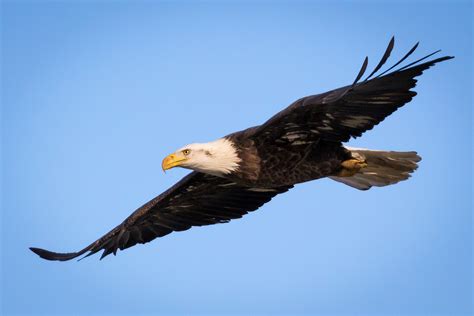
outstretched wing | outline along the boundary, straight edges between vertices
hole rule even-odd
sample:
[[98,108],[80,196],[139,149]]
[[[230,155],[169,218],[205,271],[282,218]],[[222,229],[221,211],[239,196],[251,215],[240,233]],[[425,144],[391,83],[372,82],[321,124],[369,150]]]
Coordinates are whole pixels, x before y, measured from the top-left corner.
[[276,195],[287,191],[293,186],[267,189],[247,187],[240,186],[229,180],[197,172],[193,172],[172,187],[135,211],[122,223],[101,238],[80,251],[71,253],[57,253],[37,248],[29,248],[44,259],[51,260],[66,261],[85,254],[89,256],[103,250],[101,259],[112,253],[115,255],[118,249],[122,250],[133,246],[139,243],[146,243],[158,237],[162,237],[174,231],[183,231],[195,226],[201,226],[227,222],[241,217],[249,212],[253,211],[272,199]]
[[385,75],[389,71],[401,63],[417,49],[418,43],[398,62],[393,66],[372,79],[370,79],[385,63],[389,57],[394,45],[394,38],[392,38],[381,60],[369,76],[364,81],[359,82],[367,67],[368,61],[367,57],[354,83],[348,86],[317,95],[301,98],[282,111],[278,113],[257,129],[253,136],[257,140],[264,143],[285,144],[312,142],[323,140],[339,142],[347,142],[350,138],[361,136],[363,132],[371,129],[400,107],[409,102],[416,94],[412,89],[416,84],[416,77],[421,75],[423,71],[437,63],[453,58],[450,55],[419,64],[424,60],[437,52],[424,57],[397,70]]

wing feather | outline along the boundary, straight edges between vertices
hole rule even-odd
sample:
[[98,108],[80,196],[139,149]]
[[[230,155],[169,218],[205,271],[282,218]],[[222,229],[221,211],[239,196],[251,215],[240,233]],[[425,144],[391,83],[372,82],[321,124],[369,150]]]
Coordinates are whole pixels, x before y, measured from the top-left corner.
[[380,77],[388,72],[400,64],[412,54],[416,49],[419,45],[419,42],[417,42],[399,61],[389,68],[378,75],[376,78]]
[[394,45],[395,38],[393,37],[392,37],[386,50],[379,63],[375,68],[364,81],[366,81],[372,77],[385,63],[389,57],[393,49]]
[[86,254],[84,258],[103,250],[101,259],[112,253],[116,254],[118,250],[123,250],[139,243],[146,243],[158,237],[162,237],[174,231],[183,231],[195,226],[202,226],[227,222],[241,217],[246,214],[257,209],[276,195],[288,191],[292,186],[279,187],[257,192],[248,190],[252,188],[238,185],[226,179],[200,173],[193,172],[164,193],[142,206],[133,213],[122,223],[101,238],[80,251],[71,253],[57,253],[38,248],[29,248],[35,253],[44,259],[51,260],[66,261]]
[[[301,98],[257,128],[255,130],[252,136],[258,144],[267,144],[282,145],[301,142],[316,142],[320,140],[339,142],[347,142],[351,137],[356,138],[366,131],[371,129],[400,107],[409,102],[417,93],[411,90],[415,86],[417,81],[415,78],[419,76],[426,70],[437,63],[454,58],[450,56],[446,56],[422,63],[419,63],[435,54],[432,53],[388,74],[357,83],[365,70],[363,66],[354,84],[321,94]],[[393,48],[393,37],[381,60],[372,73],[367,78],[372,77],[385,63]],[[399,64],[409,56],[417,47],[418,43],[395,65]]]
[[364,60],[363,64],[357,76],[352,85],[352,86],[356,85],[365,72],[367,68],[368,64],[368,57],[366,56]]

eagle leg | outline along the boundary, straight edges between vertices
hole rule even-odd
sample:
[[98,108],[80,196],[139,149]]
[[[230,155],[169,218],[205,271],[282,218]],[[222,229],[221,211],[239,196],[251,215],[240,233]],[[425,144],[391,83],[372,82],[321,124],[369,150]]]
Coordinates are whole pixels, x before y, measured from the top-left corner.
[[348,177],[352,176],[357,173],[360,169],[367,167],[367,164],[365,160],[361,160],[352,158],[344,161],[341,164],[342,169],[341,169],[337,175],[337,176],[342,177]]

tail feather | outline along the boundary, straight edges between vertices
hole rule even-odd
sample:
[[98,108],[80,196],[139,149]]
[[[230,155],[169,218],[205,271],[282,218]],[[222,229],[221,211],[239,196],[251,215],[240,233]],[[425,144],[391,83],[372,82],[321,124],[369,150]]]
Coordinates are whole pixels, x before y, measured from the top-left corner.
[[330,178],[334,180],[345,184],[360,190],[368,190],[373,186],[382,187],[400,182],[409,178],[411,173],[417,169],[417,164],[421,159],[415,151],[407,152],[379,151],[363,149],[345,148],[349,150],[354,158],[365,161],[367,165],[352,176],[346,177],[331,176]]

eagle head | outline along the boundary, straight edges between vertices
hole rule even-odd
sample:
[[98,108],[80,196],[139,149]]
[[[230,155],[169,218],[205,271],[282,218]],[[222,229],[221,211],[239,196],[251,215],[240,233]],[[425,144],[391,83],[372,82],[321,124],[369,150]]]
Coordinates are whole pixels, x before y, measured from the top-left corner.
[[200,172],[214,175],[221,176],[231,173],[237,170],[241,161],[234,143],[230,140],[226,138],[222,138],[215,141],[206,143],[196,143],[187,145],[181,148],[164,158],[162,164],[163,171],[176,167],[180,167],[194,170]]

